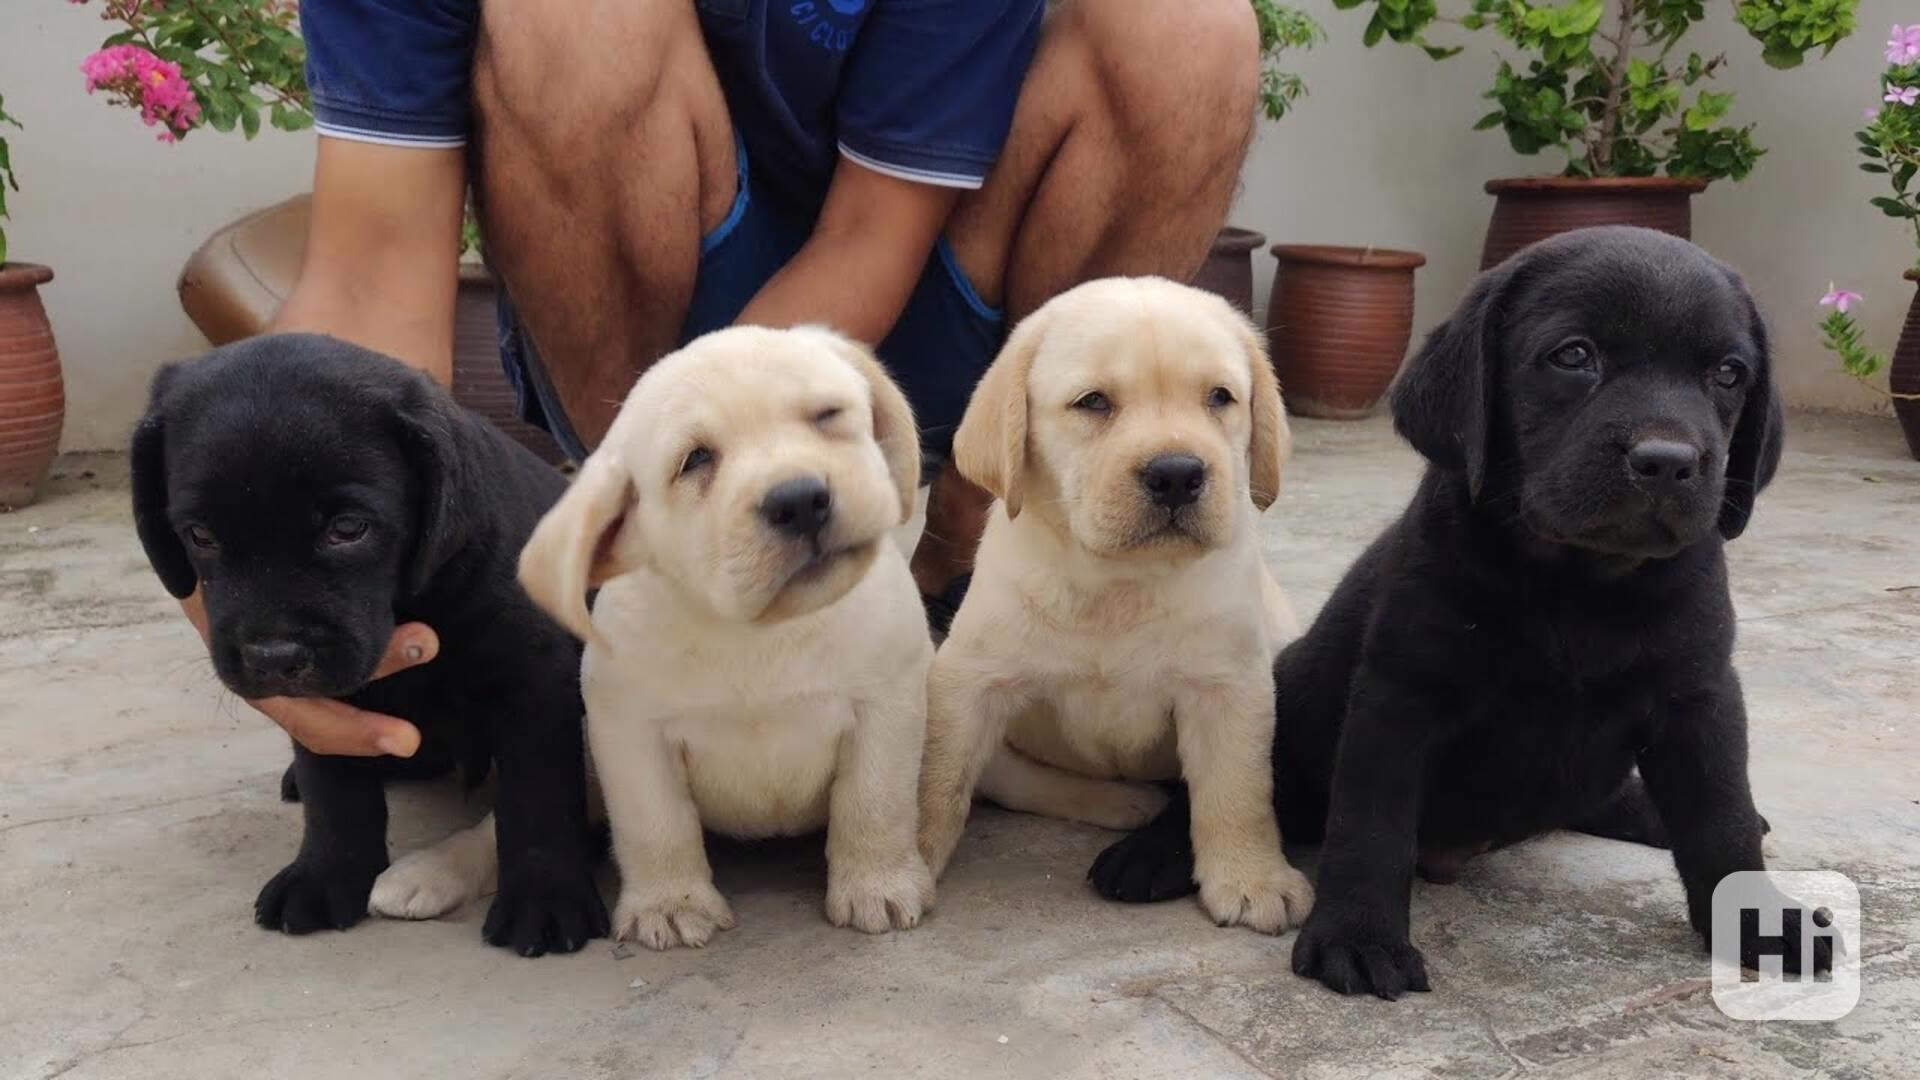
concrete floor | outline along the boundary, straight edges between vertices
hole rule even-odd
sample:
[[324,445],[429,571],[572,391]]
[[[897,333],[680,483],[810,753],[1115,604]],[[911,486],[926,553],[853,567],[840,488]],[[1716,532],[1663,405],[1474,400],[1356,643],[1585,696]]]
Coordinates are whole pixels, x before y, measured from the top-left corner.
[[[1416,887],[1413,924],[1437,990],[1396,1004],[1337,997],[1288,973],[1290,940],[1214,928],[1190,901],[1137,910],[1100,902],[1080,880],[1108,833],[983,809],[973,821],[930,920],[916,931],[871,939],[824,923],[819,846],[804,843],[717,853],[718,877],[742,923],[706,949],[660,955],[598,942],[576,956],[528,961],[480,944],[477,905],[442,923],[369,922],[347,933],[291,939],[252,926],[254,892],[294,851],[300,814],[275,798],[285,739],[221,692],[191,631],[146,567],[129,522],[121,459],[69,458],[42,504],[0,518],[0,1077],[43,1077],[970,1076],[1074,1077],[1403,1076],[1913,1076],[1920,1046],[1920,466],[1906,459],[1893,422],[1796,417],[1792,448],[1747,537],[1732,546],[1759,800],[1776,828],[1768,843],[1776,867],[1842,869],[1863,887],[1865,988],[1858,1010],[1836,1024],[1739,1024],[1717,1013],[1666,854],[1570,834],[1541,839],[1476,861],[1458,885]],[[1396,512],[1417,475],[1413,457],[1376,421],[1353,425],[1295,422],[1298,450],[1281,504],[1269,517],[1269,557],[1305,615],[1315,610],[1363,541]],[[474,815],[448,786],[397,789],[393,849],[405,852]]]

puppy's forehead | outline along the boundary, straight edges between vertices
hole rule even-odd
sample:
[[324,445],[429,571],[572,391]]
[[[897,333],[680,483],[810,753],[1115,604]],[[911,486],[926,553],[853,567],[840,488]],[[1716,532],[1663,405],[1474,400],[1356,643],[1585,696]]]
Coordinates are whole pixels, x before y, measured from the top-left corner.
[[1678,243],[1651,245],[1604,245],[1571,249],[1522,281],[1508,305],[1506,330],[1526,345],[1541,345],[1534,339],[1583,334],[1623,342],[1640,342],[1668,347],[1743,352],[1754,349],[1751,300],[1735,278],[1712,258],[1690,244]]
[[1190,390],[1190,384],[1208,380],[1241,391],[1250,383],[1244,350],[1234,331],[1222,314],[1188,296],[1151,287],[1070,296],[1053,318],[1035,358],[1031,381],[1036,389],[1069,392],[1080,383],[1079,390],[1136,385],[1170,392]]
[[680,439],[690,430],[711,438],[764,429],[826,407],[855,408],[869,401],[864,377],[817,335],[741,327],[710,335],[663,359],[639,382],[629,403],[641,433],[649,431]]
[[339,492],[355,493],[363,502],[403,495],[410,468],[389,420],[364,403],[345,396],[327,401],[291,394],[267,395],[244,383],[222,392],[214,382],[185,387],[168,408],[166,450],[172,497],[184,507],[209,509],[234,503],[266,515],[285,503],[301,504]]

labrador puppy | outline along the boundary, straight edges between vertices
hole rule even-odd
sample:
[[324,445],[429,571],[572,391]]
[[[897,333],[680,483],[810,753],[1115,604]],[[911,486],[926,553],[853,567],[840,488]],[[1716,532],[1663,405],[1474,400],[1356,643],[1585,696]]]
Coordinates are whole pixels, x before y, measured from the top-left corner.
[[[1711,893],[1727,873],[1762,869],[1762,822],[1749,792],[1745,706],[1731,659],[1735,628],[1722,545],[1742,532],[1782,453],[1782,412],[1771,377],[1767,330],[1741,278],[1690,243],[1653,231],[1616,227],[1576,231],[1531,246],[1482,276],[1455,314],[1432,334],[1392,392],[1395,427],[1430,463],[1409,508],[1358,558],[1310,629],[1275,662],[1276,705],[1286,720],[1273,757],[1282,821],[1308,837],[1325,827],[1317,906],[1293,949],[1293,969],[1345,994],[1368,991],[1387,999],[1430,988],[1423,957],[1409,939],[1409,890],[1416,862],[1453,869],[1473,854],[1565,826],[1673,848],[1693,927],[1709,936]],[[1176,891],[1193,866],[1178,840],[1184,804],[1102,855],[1091,876],[1104,894],[1148,900]],[[1816,942],[1816,964],[1831,962],[1827,938]],[[1799,970],[1798,940],[1787,946],[1788,970]]]
[[[827,831],[828,921],[874,933],[914,927],[933,901],[933,880],[914,846],[914,788],[924,735],[926,673],[934,649],[904,556],[889,534],[912,514],[919,469],[918,434],[905,396],[866,349],[828,330],[736,327],[709,334],[657,363],[637,382],[602,445],[558,504],[540,523],[521,558],[521,579],[532,597],[588,643],[581,669],[590,743],[622,876],[613,932],[656,949],[702,945],[736,918],[712,883],[701,828],[744,839]],[[583,598],[599,587],[591,615]]]
[[[384,776],[463,764],[474,783],[496,768],[500,888],[483,927],[484,939],[528,955],[572,951],[608,930],[587,829],[577,645],[523,594],[513,576],[520,547],[565,485],[562,477],[413,369],[348,343],[318,335],[273,335],[240,342],[159,372],[132,444],[133,510],[138,533],[154,570],[175,598],[200,591],[208,614],[208,651],[219,680],[240,697],[329,697],[411,720],[424,738],[414,761],[322,756],[294,746],[293,785],[304,808],[305,830],[298,856],[260,890],[254,913],[260,925],[294,934],[350,927],[366,915],[375,881],[388,866]],[[396,624],[415,619],[434,626],[442,642],[435,662],[369,682]]]
[[921,852],[937,875],[957,844],[975,791],[1002,806],[1115,828],[1136,827],[1162,805],[1165,796],[1140,782],[1187,778],[1196,799],[1190,827],[1203,908],[1221,925],[1243,924],[1271,934],[1298,923],[1311,907],[1311,887],[1280,853],[1267,760],[1274,733],[1271,659],[1297,630],[1292,611],[1260,557],[1257,517],[1274,499],[1290,440],[1277,385],[1259,335],[1223,299],[1161,278],[1092,281],[1057,297],[1020,324],[978,387],[954,439],[960,472],[998,497],[976,558],[973,580],[930,675],[928,744],[920,794]]

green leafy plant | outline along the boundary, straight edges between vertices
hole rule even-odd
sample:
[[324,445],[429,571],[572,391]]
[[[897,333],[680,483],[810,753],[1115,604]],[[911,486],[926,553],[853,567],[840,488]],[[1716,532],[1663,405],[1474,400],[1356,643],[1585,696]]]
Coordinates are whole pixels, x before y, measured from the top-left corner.
[[[4,126],[20,127],[19,123],[5,111],[4,98],[0,96],[0,222],[8,218],[7,191],[18,191],[18,185],[11,164],[9,148],[4,133]],[[4,264],[7,259],[7,240],[4,225],[0,223],[0,264]]]
[[1259,98],[1260,107],[1267,118],[1276,121],[1281,120],[1307,91],[1300,75],[1280,68],[1281,58],[1287,51],[1308,49],[1324,40],[1324,30],[1313,18],[1301,10],[1270,0],[1249,0],[1258,24],[1262,65]]
[[[1587,177],[1668,175],[1706,179],[1744,179],[1764,152],[1752,139],[1753,125],[1728,121],[1734,95],[1704,85],[1726,67],[1726,57],[1679,51],[1682,38],[1706,17],[1705,0],[1569,0],[1555,5],[1518,0],[1459,0],[1457,13],[1442,15],[1437,0],[1333,0],[1338,9],[1373,8],[1362,40],[1369,47],[1384,39],[1418,46],[1437,61],[1458,54],[1465,46],[1434,44],[1426,33],[1437,24],[1448,24],[1470,33],[1489,29],[1518,55],[1501,57],[1492,87],[1484,96],[1495,104],[1475,129],[1502,128],[1516,152],[1530,155],[1554,149],[1567,153],[1566,175]],[[1857,0],[1733,0],[1734,17],[1760,43],[1764,62],[1781,69],[1799,66],[1810,52],[1826,53],[1853,30]]]

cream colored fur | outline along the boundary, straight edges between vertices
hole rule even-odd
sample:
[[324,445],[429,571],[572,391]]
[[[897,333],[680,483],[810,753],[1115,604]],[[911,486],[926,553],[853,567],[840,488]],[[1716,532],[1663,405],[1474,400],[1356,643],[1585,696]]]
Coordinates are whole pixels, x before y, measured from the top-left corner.
[[[1215,921],[1276,933],[1303,920],[1311,906],[1311,885],[1283,856],[1272,804],[1273,658],[1298,629],[1292,610],[1260,558],[1256,519],[1274,497],[1290,442],[1277,388],[1260,339],[1245,319],[1217,297],[1157,278],[1097,280],[1061,295],[1020,324],[978,388],[955,439],[960,470],[998,497],[977,556],[973,582],[930,671],[927,747],[920,788],[920,851],[937,877],[954,851],[975,792],[1006,807],[1125,829],[1145,823],[1165,801],[1146,781],[1184,778],[1190,788],[1199,900]],[[1198,500],[1177,518],[1152,502],[1140,480],[1147,461],[1164,453],[1189,453],[1206,463],[1208,481]],[[1089,392],[1105,398],[1106,410],[1086,408]]]

